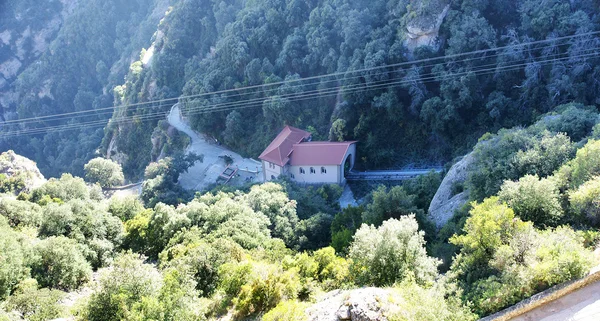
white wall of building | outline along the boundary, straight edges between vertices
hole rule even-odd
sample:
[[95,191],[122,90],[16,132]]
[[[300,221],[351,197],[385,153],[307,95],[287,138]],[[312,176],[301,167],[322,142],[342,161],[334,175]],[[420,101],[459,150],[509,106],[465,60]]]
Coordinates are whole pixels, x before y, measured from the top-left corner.
[[278,178],[282,173],[283,175],[282,167],[279,166],[265,161],[262,161],[263,171],[264,175],[264,179],[265,181],[269,181],[273,180],[273,177]]
[[[339,170],[339,166],[335,165],[330,165],[326,166],[289,166],[287,173],[291,178],[293,180],[299,183],[317,184],[322,183],[340,183]],[[300,173],[300,168],[304,169],[304,174]],[[315,173],[310,172],[311,167],[314,169]],[[325,168],[325,173],[322,173],[322,168]]]

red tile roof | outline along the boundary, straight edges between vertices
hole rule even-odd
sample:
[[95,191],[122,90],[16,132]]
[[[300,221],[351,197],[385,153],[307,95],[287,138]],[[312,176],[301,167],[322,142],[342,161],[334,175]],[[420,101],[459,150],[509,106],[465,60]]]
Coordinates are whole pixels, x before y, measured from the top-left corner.
[[284,167],[287,164],[294,145],[299,143],[306,139],[310,138],[311,134],[308,132],[290,126],[286,126],[268,146],[259,157],[259,159]]
[[347,142],[305,142],[293,145],[293,151],[291,155],[290,165],[295,166],[310,166],[333,165],[341,165],[345,161],[344,157],[352,144],[356,143],[356,141],[349,141]]

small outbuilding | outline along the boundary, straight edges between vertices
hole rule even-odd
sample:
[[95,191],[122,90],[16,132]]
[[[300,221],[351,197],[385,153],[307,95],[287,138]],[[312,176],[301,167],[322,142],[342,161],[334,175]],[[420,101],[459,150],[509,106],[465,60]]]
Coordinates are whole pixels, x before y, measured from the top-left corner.
[[264,180],[268,181],[276,179],[283,175],[288,177],[292,180],[300,183],[317,184],[345,184],[347,174],[354,168],[356,153],[356,141],[336,142],[312,142],[310,133],[287,125],[269,145],[259,157],[262,162]]

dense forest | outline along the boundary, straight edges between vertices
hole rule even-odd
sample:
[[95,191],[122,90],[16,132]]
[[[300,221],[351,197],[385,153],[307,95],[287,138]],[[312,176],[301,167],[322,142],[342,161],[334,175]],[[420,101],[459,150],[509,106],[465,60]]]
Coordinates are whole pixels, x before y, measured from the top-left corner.
[[[472,320],[492,314],[555,285],[583,277],[600,262],[594,252],[600,243],[600,55],[600,2],[596,0],[482,0],[247,0],[44,0],[0,1],[0,221],[0,321],[31,320],[319,320],[325,301],[377,289],[378,314],[390,320]],[[359,140],[357,166],[364,169],[398,168],[408,165],[443,165],[446,169],[399,183],[351,184],[359,205],[340,208],[341,186],[299,186],[285,178],[264,184],[216,185],[205,191],[184,190],[178,183],[180,175],[205,157],[183,152],[191,140],[168,124],[166,116],[176,103],[193,128],[243,156],[256,158],[285,124],[312,132],[314,140]],[[449,184],[453,195],[463,198],[442,226],[429,207],[441,187]],[[445,177],[455,162],[470,159],[463,181]],[[141,181],[139,195],[121,195],[114,187]]]

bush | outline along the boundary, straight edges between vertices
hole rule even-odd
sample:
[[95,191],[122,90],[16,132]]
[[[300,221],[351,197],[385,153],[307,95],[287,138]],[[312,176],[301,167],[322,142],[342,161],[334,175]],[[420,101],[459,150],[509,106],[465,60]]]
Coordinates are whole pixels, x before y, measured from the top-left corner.
[[283,271],[280,266],[262,263],[255,263],[247,280],[241,287],[238,296],[233,299],[235,314],[237,318],[241,318],[260,313],[263,313],[273,308],[282,301],[296,299],[300,283],[298,277],[294,271]]
[[36,280],[32,279],[28,279],[21,282],[15,292],[7,301],[6,307],[11,310],[18,311],[27,321],[39,321],[52,320],[61,317],[63,309],[59,302],[65,297],[65,293],[61,291],[45,288],[39,289]]
[[34,254],[35,256],[31,265],[32,275],[42,287],[47,287],[65,290],[71,290],[79,288],[83,283],[89,280],[92,272],[90,264],[85,259],[78,245],[75,241],[62,236],[46,238],[34,246]]
[[29,274],[29,270],[27,268],[27,261],[25,256],[25,252],[19,240],[18,234],[10,229],[4,217],[0,217],[0,299],[4,299],[10,294],[17,284]]
[[85,176],[88,182],[95,183],[99,183],[103,187],[112,187],[124,184],[124,177],[121,165],[108,159],[102,158],[95,158],[91,160],[84,166]]
[[66,202],[73,199],[87,200],[90,196],[90,192],[83,179],[78,177],[74,177],[70,174],[64,174],[58,179],[52,178],[43,185],[32,192],[31,199],[32,202],[40,202],[46,196],[52,199],[58,199]]
[[428,256],[425,249],[425,242],[423,232],[418,230],[418,225],[413,215],[402,217],[398,220],[394,219],[387,220],[378,229],[371,225],[363,225],[356,233],[348,255],[351,260],[350,272],[359,285],[389,286],[411,274],[419,284],[427,284],[433,281],[437,273],[438,260]]
[[578,187],[595,176],[600,175],[600,140],[590,140],[586,145],[577,151],[576,157],[565,166],[566,168],[561,168],[561,171],[565,171],[569,173],[568,177],[571,187]]
[[440,282],[432,287],[422,287],[410,280],[406,280],[393,289],[394,294],[389,299],[394,306],[390,311],[394,311],[388,316],[388,320],[393,321],[461,321],[476,320],[477,316],[471,312],[469,308],[463,305],[459,298],[453,293],[449,293],[448,289],[451,285]]
[[500,201],[507,203],[522,220],[527,221],[531,221],[537,226],[555,226],[563,216],[563,211],[560,202],[560,197],[558,189],[553,180],[544,178],[540,179],[536,176],[526,175],[517,182],[507,181],[504,183],[499,194]]
[[144,210],[144,206],[138,198],[134,196],[128,196],[122,197],[114,196],[110,198],[109,203],[108,212],[115,216],[119,218],[124,222],[134,218],[136,214],[143,210]]
[[583,245],[583,238],[568,227],[560,227],[555,230],[537,231],[531,223],[523,222],[514,216],[514,212],[504,204],[498,203],[498,198],[490,198],[479,204],[475,203],[464,229],[465,234],[452,237],[450,241],[461,248],[460,254],[455,257],[450,273],[465,290],[463,300],[471,301],[475,312],[481,315],[485,315],[495,312],[556,284],[581,277],[587,273],[592,264],[593,256]]
[[138,308],[138,304],[144,302],[144,298],[151,298],[157,296],[160,290],[161,282],[161,277],[157,270],[151,265],[142,263],[144,259],[130,252],[117,257],[112,267],[101,271],[97,289],[91,296],[89,301],[83,310],[83,319],[91,321],[107,321],[130,320]]
[[30,227],[39,228],[42,218],[42,209],[36,204],[24,201],[14,200],[3,198],[0,201],[0,215],[6,217],[10,226],[15,228]]
[[[201,296],[207,297],[211,295],[219,284],[219,270],[220,266],[228,262],[232,262],[241,260],[243,254],[243,250],[240,246],[233,242],[228,240],[222,240],[215,242],[209,243],[203,240],[192,241],[189,245],[186,240],[182,240],[179,238],[186,238],[185,234],[189,235],[188,231],[184,231],[173,238],[166,250],[161,253],[161,265],[172,267],[180,271],[184,271],[193,277],[196,283],[196,288]],[[184,243],[173,244],[176,239]]]
[[598,226],[600,223],[600,177],[595,177],[595,178],[583,184],[573,191],[569,192],[569,198],[571,209],[575,215],[591,224],[593,226]]
[[284,301],[279,303],[276,307],[267,313],[262,317],[262,321],[302,321],[306,320],[305,310],[311,305],[303,302],[293,301]]

